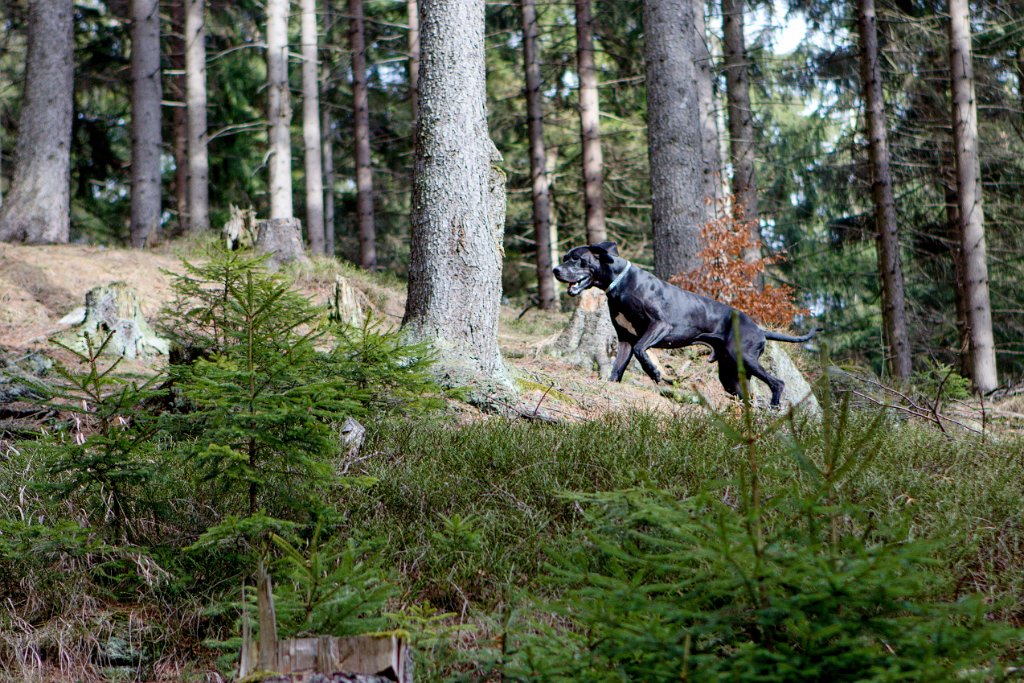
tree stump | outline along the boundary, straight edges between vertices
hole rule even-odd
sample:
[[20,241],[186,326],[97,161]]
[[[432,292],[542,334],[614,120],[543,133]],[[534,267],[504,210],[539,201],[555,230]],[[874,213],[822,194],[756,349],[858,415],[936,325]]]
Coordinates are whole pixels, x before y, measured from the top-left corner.
[[104,352],[132,359],[142,356],[159,354],[168,355],[170,343],[156,334],[145,320],[138,302],[135,291],[124,282],[115,282],[108,285],[94,288],[86,294],[85,308],[78,325],[56,336],[56,340],[77,351],[86,353],[90,343],[97,349],[111,335]]
[[612,359],[617,349],[618,340],[608,312],[607,299],[603,292],[593,288],[585,291],[578,297],[578,304],[567,326],[548,350],[550,354],[562,358],[571,363],[592,367],[597,366],[601,378],[607,378],[610,373]]
[[232,251],[252,247],[256,244],[257,228],[256,213],[252,208],[242,209],[234,205],[229,205],[230,216],[222,228],[222,233],[227,249]]
[[273,271],[278,269],[281,265],[296,261],[303,262],[308,260],[303,247],[301,221],[294,217],[263,220],[257,223],[256,252],[269,255],[267,262],[267,268]]
[[365,294],[350,284],[347,279],[341,276],[336,276],[334,287],[330,302],[329,318],[333,321],[355,326],[361,326],[365,319],[370,308],[370,303]]

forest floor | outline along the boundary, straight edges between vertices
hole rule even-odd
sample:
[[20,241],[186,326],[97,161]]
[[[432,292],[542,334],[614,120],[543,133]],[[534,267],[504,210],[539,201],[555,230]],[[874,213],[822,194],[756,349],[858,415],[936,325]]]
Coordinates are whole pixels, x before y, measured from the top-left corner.
[[[51,245],[31,246],[0,244],[0,348],[15,356],[32,351],[53,351],[48,339],[69,327],[60,320],[84,305],[85,295],[91,288],[122,280],[135,290],[143,313],[152,324],[170,297],[173,274],[182,272],[182,258],[191,259],[189,246],[179,244],[146,251],[74,245]],[[502,307],[499,340],[506,362],[516,370],[523,407],[537,408],[555,419],[580,420],[617,410],[642,409],[670,412],[686,408],[641,373],[630,371],[620,385],[600,380],[595,369],[585,369],[557,359],[544,352],[569,320],[571,312],[550,313],[533,308],[520,318],[521,309],[507,304]],[[388,275],[370,275],[332,260],[319,259],[293,270],[297,289],[327,308],[337,276],[343,277],[365,296],[364,305],[387,326],[399,326],[405,308],[405,284]],[[718,384],[713,367],[702,359],[704,351],[685,351],[686,384],[695,386],[716,406],[729,400]],[[161,362],[148,360],[153,368]]]
[[[148,251],[77,245],[52,245],[32,246],[0,244],[0,348],[14,358],[29,351],[54,350],[48,339],[69,326],[60,320],[84,305],[85,293],[95,287],[122,280],[136,291],[143,314],[153,323],[170,297],[173,274],[183,272],[182,259],[191,259],[200,252],[196,245],[179,241]],[[568,322],[572,312],[547,312],[532,308],[520,317],[521,306],[503,305],[498,339],[507,363],[514,368],[521,394],[520,410],[535,410],[552,418],[571,421],[588,420],[607,413],[633,409],[650,410],[672,414],[692,412],[698,402],[698,393],[718,409],[731,403],[719,384],[713,363],[707,362],[707,351],[699,347],[673,352],[661,352],[671,385],[657,386],[633,364],[620,385],[599,379],[596,368],[581,368],[545,352]],[[337,276],[344,278],[363,295],[364,305],[387,326],[399,326],[405,307],[405,283],[387,274],[370,274],[332,259],[317,259],[290,271],[297,288],[315,302],[328,306]],[[1024,393],[987,405],[986,410],[1016,431],[1024,422]],[[817,375],[816,360],[809,354],[787,347],[806,374]],[[137,370],[157,367],[161,362],[150,360],[125,366]],[[470,419],[476,411],[468,406],[458,407]]]

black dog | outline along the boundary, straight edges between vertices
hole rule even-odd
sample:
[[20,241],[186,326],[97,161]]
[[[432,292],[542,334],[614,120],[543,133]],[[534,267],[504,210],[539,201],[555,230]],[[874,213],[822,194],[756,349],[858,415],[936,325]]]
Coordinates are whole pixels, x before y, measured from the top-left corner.
[[804,342],[813,337],[817,330],[800,337],[792,337],[761,329],[748,315],[720,302],[680,289],[661,280],[618,256],[617,246],[613,241],[573,248],[564,256],[561,264],[553,269],[556,279],[571,285],[567,293],[574,297],[593,285],[606,291],[610,312],[620,345],[609,379],[620,382],[631,355],[635,356],[648,376],[657,383],[661,380],[660,373],[647,354],[648,348],[679,348],[698,343],[708,344],[713,350],[712,360],[717,360],[719,378],[727,393],[737,395],[741,392],[736,354],[738,337],[745,372],[766,382],[772,391],[771,406],[778,407],[785,383],[766,372],[759,363],[767,339],[789,342]]

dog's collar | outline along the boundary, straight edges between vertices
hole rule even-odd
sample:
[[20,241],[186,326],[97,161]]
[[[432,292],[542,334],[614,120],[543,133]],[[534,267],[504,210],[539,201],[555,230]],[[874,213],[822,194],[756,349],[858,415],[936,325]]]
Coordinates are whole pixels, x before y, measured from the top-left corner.
[[627,262],[627,264],[625,268],[611,283],[606,290],[606,292],[610,292],[623,280],[625,276],[629,271],[631,267],[631,262]]

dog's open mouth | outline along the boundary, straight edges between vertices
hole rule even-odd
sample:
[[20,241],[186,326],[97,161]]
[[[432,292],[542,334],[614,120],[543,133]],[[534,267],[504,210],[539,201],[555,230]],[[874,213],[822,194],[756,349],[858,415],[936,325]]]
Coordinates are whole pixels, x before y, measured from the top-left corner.
[[591,275],[584,275],[582,278],[571,285],[568,290],[568,294],[571,296],[576,296],[589,287],[592,281]]

